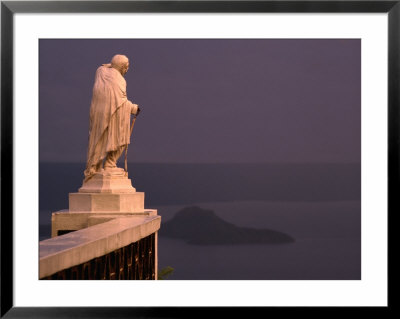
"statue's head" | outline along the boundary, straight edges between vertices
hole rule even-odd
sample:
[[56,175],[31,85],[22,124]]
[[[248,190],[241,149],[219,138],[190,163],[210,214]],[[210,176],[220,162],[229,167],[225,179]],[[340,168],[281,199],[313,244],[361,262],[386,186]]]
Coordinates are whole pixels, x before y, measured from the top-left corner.
[[118,54],[114,56],[111,61],[111,66],[116,69],[124,76],[127,72],[129,68],[129,59],[124,55],[120,55]]

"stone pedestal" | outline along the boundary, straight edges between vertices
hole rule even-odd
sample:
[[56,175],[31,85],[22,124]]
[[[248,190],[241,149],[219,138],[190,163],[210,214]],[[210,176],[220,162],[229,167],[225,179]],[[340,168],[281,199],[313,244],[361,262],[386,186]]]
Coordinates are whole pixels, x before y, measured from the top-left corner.
[[136,189],[132,187],[131,181],[128,177],[126,172],[120,168],[112,168],[110,169],[102,170],[101,172],[97,173],[87,181],[83,183],[82,187],[79,189],[79,193],[116,193],[120,194],[131,193],[136,193]]
[[69,209],[52,213],[52,237],[72,231],[77,230],[108,221],[114,218],[143,215],[144,216],[157,215],[157,210],[145,209],[144,204],[145,193],[136,191],[126,173],[123,169],[119,168],[105,169],[96,174],[87,181],[84,181],[78,192],[69,194]]
[[79,211],[98,212],[103,211],[119,213],[120,212],[136,212],[144,210],[144,192],[139,192],[135,193],[69,193],[69,211]]

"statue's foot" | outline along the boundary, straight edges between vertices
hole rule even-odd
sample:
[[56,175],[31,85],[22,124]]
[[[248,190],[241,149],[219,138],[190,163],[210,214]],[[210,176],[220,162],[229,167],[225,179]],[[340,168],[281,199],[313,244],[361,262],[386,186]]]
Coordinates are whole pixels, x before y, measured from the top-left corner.
[[117,168],[117,165],[113,163],[109,164],[111,163],[106,163],[105,162],[104,167],[105,170]]
[[104,174],[109,175],[118,175],[125,174],[125,173],[124,169],[120,168],[116,166],[112,167],[108,166],[104,168]]

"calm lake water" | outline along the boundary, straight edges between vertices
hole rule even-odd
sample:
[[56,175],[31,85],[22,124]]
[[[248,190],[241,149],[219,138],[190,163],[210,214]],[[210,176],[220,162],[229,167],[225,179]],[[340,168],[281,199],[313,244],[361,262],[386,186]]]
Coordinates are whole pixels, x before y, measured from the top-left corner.
[[[294,237],[297,241],[293,244],[279,245],[244,245],[222,246],[199,246],[186,244],[185,242],[160,236],[159,241],[159,267],[172,266],[175,272],[168,279],[239,280],[345,280],[349,279],[356,280],[361,279],[361,208],[360,201],[316,202],[281,202],[247,201],[245,202],[213,203],[205,203],[197,204],[201,207],[214,210],[218,216],[237,225],[256,228],[267,228],[284,232]],[[169,220],[182,206],[157,207],[164,221]]]
[[335,280],[360,279],[360,240],[354,239],[305,239],[289,245],[246,245],[224,246],[192,246],[176,240],[161,237],[159,241],[159,267],[172,266],[175,272],[167,279],[198,280]]

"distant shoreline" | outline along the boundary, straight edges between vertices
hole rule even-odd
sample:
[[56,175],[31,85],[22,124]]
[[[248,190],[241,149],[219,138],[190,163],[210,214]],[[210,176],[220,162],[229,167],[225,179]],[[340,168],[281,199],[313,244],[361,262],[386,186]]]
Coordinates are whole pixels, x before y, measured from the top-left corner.
[[[221,163],[215,164],[167,164],[129,163],[128,168],[129,175],[135,188],[146,193],[146,206],[183,204],[190,205],[197,202],[247,200],[288,201],[322,201],[357,200],[361,198],[361,163],[311,163],[283,164],[279,163],[261,164],[252,163],[248,164]],[[39,162],[39,206],[41,210],[46,209],[57,210],[66,208],[68,204],[68,193],[77,191],[82,184],[85,163],[57,163]]]

